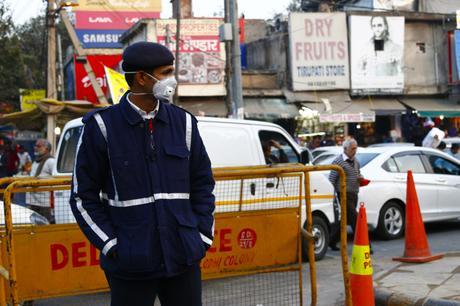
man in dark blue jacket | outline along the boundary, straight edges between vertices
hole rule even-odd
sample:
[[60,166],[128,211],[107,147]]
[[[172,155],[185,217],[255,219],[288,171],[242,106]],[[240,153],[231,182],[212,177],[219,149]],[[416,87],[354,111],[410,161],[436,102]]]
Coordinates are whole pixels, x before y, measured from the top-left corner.
[[111,291],[111,306],[153,306],[157,294],[162,305],[201,305],[201,275],[199,263],[212,243],[214,232],[214,197],[212,193],[214,186],[210,162],[198,130],[196,119],[184,110],[168,103],[174,93],[176,85],[174,77],[173,55],[166,47],[155,43],[140,42],[127,47],[123,54],[123,68],[130,90],[120,100],[119,104],[88,114],[83,118],[84,128],[78,144],[70,203],[77,222],[86,236],[101,252],[101,266],[106,274]]

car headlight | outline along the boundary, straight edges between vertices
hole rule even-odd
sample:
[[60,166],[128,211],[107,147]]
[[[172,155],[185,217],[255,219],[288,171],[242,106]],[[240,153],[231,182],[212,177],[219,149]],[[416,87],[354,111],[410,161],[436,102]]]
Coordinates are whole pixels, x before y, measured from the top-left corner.
[[30,216],[30,220],[31,224],[36,225],[49,225],[49,221],[46,218],[35,212],[33,212]]

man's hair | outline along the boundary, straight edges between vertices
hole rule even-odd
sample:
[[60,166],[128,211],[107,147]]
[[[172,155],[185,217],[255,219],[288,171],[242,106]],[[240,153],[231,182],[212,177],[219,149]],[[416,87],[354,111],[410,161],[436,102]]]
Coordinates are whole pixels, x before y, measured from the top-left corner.
[[372,16],[370,20],[370,25],[372,30],[372,24],[374,19],[379,18],[381,18],[383,21],[385,28],[382,39],[385,41],[389,39],[389,29],[388,22],[386,16]]
[[125,78],[125,79],[129,87],[132,87],[134,83],[136,73],[138,72],[142,72],[151,73],[146,70],[138,70],[140,71],[126,73],[124,74]]
[[46,139],[43,138],[39,139],[38,138],[37,142],[39,141],[43,143],[44,145],[48,150],[49,151],[51,152],[52,147],[51,143]]
[[460,148],[460,145],[457,143],[452,143],[451,148],[452,151],[456,150]]
[[351,138],[346,140],[343,142],[343,147],[344,149],[348,149],[351,145],[356,144],[357,146],[357,141],[355,139]]
[[442,150],[444,150],[446,147],[446,143],[442,141],[441,141],[438,146],[437,149]]

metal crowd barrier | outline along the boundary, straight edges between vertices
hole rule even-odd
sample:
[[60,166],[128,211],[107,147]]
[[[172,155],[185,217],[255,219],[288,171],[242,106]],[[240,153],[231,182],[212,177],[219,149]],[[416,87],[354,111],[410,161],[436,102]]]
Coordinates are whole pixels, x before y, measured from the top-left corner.
[[[312,230],[312,218],[309,171],[337,170],[341,180],[341,189],[345,190],[344,172],[339,166],[306,166],[289,165],[221,168],[213,169],[216,185],[216,229],[214,243],[201,263],[203,279],[203,305],[225,304],[260,305],[303,305],[301,244],[302,236],[307,237],[311,286],[311,305],[317,305],[316,271]],[[90,245],[75,223],[67,203],[71,181],[70,177],[45,179],[23,178],[12,178],[0,179],[0,186],[8,184],[4,192],[4,230],[0,227],[0,305],[20,305],[22,301],[106,291],[108,287],[102,271],[99,267],[98,251]],[[21,218],[20,213],[31,213],[29,209],[12,205],[14,196],[26,193],[26,202],[34,195],[42,195],[44,202],[49,200],[52,214],[48,224],[32,212],[39,224],[26,224],[28,217]],[[351,306],[346,247],[346,200],[343,196],[341,200],[341,252],[346,301],[346,306]],[[301,226],[301,210],[304,197],[306,201],[307,231]],[[269,193],[265,187],[270,185]],[[344,197],[347,192],[340,192]]]

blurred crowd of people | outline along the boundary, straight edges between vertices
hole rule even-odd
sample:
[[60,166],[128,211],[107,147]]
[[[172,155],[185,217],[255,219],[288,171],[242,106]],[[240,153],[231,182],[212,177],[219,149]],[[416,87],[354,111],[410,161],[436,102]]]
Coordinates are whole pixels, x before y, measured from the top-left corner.
[[0,141],[0,178],[4,177],[19,176],[52,176],[52,169],[54,165],[54,159],[51,155],[51,144],[45,139],[39,139],[35,142],[33,154],[33,160],[28,151],[25,150],[24,146],[15,143],[7,138],[2,138]]

